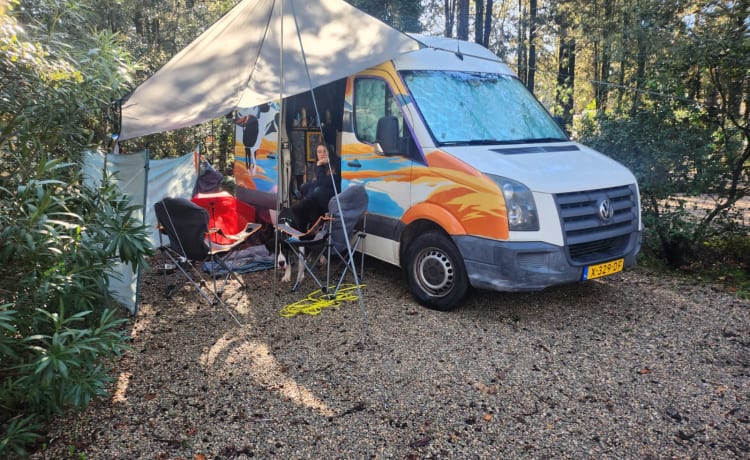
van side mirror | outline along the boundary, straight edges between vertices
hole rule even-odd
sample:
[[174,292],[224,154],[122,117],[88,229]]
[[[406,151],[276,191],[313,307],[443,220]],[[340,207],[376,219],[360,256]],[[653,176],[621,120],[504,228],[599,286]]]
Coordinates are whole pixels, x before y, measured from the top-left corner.
[[399,153],[399,140],[398,119],[394,116],[386,116],[380,118],[377,123],[376,142],[380,146],[379,153],[386,155],[395,154]]

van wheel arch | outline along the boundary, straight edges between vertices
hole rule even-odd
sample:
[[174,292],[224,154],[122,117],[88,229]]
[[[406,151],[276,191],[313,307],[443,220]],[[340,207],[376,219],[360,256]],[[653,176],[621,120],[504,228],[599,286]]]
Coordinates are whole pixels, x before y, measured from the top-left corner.
[[462,256],[450,236],[434,223],[427,221],[422,221],[409,226],[403,234],[400,252],[400,262],[403,273],[411,292],[422,305],[428,308],[441,311],[447,311],[457,308],[462,304],[470,286]]
[[400,266],[405,272],[406,266],[406,253],[408,248],[416,237],[424,233],[431,232],[440,232],[445,233],[441,227],[433,222],[426,220],[417,220],[406,227],[402,232],[400,236],[399,261]]

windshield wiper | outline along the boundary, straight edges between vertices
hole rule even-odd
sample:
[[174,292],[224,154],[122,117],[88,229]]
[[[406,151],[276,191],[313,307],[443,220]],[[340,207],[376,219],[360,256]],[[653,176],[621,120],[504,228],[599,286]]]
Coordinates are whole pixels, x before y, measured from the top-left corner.
[[466,140],[458,141],[446,141],[437,143],[440,146],[460,146],[499,145],[525,144],[540,143],[567,142],[570,140],[563,138],[556,138],[550,137],[548,138],[534,138],[514,140],[481,139]]
[[564,142],[568,142],[568,138],[562,138],[549,137],[545,138],[537,138],[521,139],[513,142],[526,144],[535,143],[543,143]]
[[473,139],[475,140],[453,141],[447,141],[438,143],[441,146],[463,146],[470,145],[468,146],[485,145],[496,145],[503,144],[516,143],[516,141],[504,141],[492,139]]
[[478,139],[476,140],[472,140],[467,142],[468,145],[495,145],[504,143],[504,141],[502,141],[494,139]]
[[438,142],[437,145],[440,146],[457,146],[466,145],[469,143],[466,141],[444,141],[442,142]]

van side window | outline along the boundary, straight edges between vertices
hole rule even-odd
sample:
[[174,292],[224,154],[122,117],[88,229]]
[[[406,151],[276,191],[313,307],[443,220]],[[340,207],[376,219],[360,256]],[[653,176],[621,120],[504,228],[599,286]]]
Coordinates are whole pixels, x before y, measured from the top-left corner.
[[372,78],[360,78],[355,81],[354,90],[354,121],[355,133],[358,139],[365,142],[372,143],[376,142],[376,132],[379,119],[386,116],[393,116],[398,117],[399,135],[403,135],[403,115],[391,91],[383,80]]

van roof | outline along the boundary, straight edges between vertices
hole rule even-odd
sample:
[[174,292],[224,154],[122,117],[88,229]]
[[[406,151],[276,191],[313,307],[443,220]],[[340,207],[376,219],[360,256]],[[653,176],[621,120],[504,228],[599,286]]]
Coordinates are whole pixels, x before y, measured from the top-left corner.
[[451,38],[430,36],[420,34],[410,33],[409,35],[421,43],[423,47],[418,50],[403,54],[393,59],[394,64],[398,70],[456,70],[488,72],[512,75],[517,75],[492,52],[486,48],[476,43]]

